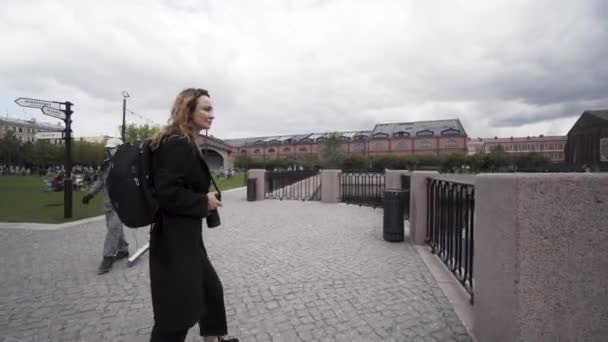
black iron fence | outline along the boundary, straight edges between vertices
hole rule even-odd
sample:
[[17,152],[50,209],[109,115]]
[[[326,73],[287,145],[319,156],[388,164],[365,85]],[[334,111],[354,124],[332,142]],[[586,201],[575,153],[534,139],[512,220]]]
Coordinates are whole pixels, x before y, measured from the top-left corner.
[[411,179],[410,175],[401,175],[401,187],[406,193],[404,204],[404,219],[409,219],[410,215],[410,201],[411,183]]
[[347,203],[351,204],[366,205],[374,207],[383,207],[383,196],[385,188],[385,173],[350,171],[343,171],[340,176],[340,189],[341,201]]
[[475,207],[474,192],[474,185],[436,179],[427,179],[427,235],[426,239],[432,250],[440,258],[456,277],[470,295],[470,300],[472,304],[474,299],[473,286],[473,267],[474,241],[473,237],[474,229],[474,211]]
[[266,181],[265,198],[271,199],[321,200],[321,184],[319,172],[315,170],[306,171],[278,171],[266,172]]

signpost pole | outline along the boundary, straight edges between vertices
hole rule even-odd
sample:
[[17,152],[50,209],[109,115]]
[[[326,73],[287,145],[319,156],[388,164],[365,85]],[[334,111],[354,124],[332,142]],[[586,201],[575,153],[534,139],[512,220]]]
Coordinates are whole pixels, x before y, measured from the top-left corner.
[[64,218],[72,218],[72,207],[73,209],[72,200],[73,189],[72,170],[72,161],[71,144],[72,140],[71,135],[72,132],[71,127],[71,115],[73,112],[71,108],[73,104],[69,101],[64,103],[65,107],[65,112],[66,116],[65,123],[65,135],[66,159],[65,165],[66,167],[66,176],[64,184]]
[[[65,162],[65,166],[66,176],[64,182],[64,218],[72,218],[72,193],[73,189],[72,170],[71,137],[71,116],[73,112],[71,108],[73,104],[69,101],[65,102],[49,101],[30,98],[22,98],[20,97],[14,101],[21,107],[37,108],[42,110],[43,114],[63,120],[65,123],[65,149],[66,153]],[[51,134],[43,134],[40,138],[51,139],[56,138]],[[61,104],[65,106],[65,110],[60,109]]]

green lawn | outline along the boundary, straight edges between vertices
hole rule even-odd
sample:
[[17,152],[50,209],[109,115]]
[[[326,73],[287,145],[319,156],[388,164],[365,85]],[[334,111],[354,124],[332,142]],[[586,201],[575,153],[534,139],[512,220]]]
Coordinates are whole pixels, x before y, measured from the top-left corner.
[[28,222],[51,223],[58,223],[100,215],[102,214],[102,195],[97,196],[87,205],[82,204],[81,200],[84,194],[83,190],[73,192],[73,219],[64,219],[64,207],[63,192],[44,192],[45,187],[44,178],[40,176],[0,176],[0,222]]
[[[39,176],[0,176],[0,222],[27,222],[50,223],[60,223],[101,215],[102,209],[103,193],[98,194],[88,205],[82,204],[81,200],[85,192],[76,190],[73,194],[73,219],[64,219],[63,192],[45,192],[44,178]],[[221,191],[243,186],[245,185],[244,173],[237,173],[233,178],[216,180]]]
[[[235,188],[246,186],[245,172],[238,172],[232,177],[228,179],[224,178],[215,177],[215,180],[217,184],[220,189],[220,191],[223,191]],[[211,189],[213,189],[213,186],[211,186]]]

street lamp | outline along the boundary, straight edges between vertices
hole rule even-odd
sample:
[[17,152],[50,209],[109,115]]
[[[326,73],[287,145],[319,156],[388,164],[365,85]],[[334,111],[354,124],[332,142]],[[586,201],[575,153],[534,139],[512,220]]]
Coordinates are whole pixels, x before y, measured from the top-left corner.
[[122,127],[122,140],[124,144],[126,142],[125,138],[126,138],[126,99],[131,96],[126,91],[122,91],[123,101],[123,108]]

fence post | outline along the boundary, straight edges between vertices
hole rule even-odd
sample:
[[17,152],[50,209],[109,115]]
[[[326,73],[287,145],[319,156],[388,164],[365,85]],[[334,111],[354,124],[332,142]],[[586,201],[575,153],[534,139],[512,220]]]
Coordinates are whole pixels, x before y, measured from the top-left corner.
[[260,201],[264,200],[265,196],[265,180],[266,170],[262,169],[252,169],[248,171],[248,179],[256,178],[256,201]]
[[401,179],[401,175],[406,175],[410,174],[410,172],[406,170],[387,170],[389,169],[385,170],[385,188],[386,190],[393,189],[402,189]]
[[413,171],[411,175],[410,204],[410,216],[409,220],[410,226],[410,234],[412,241],[416,244],[424,244],[427,230],[427,190],[426,179],[438,175],[438,172],[434,171]]
[[475,279],[475,304],[473,308],[473,331],[478,341],[605,341],[608,334],[608,237],[608,174],[602,174],[487,174],[479,176],[476,182],[475,237],[474,271]]
[[320,170],[321,180],[321,202],[334,203],[340,202],[340,178],[341,170],[330,169],[332,170]]

